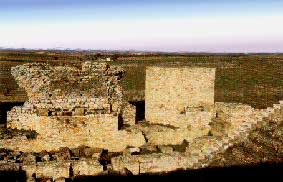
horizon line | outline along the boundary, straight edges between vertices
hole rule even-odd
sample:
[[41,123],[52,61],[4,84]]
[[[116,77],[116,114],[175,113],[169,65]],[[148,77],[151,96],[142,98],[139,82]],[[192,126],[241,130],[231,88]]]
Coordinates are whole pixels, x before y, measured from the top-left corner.
[[8,48],[2,47],[0,47],[0,51],[5,50],[9,51],[18,50],[37,51],[87,51],[91,52],[92,51],[97,52],[101,51],[102,52],[125,52],[144,53],[169,53],[188,54],[193,53],[193,54],[197,53],[214,54],[283,54],[283,51],[278,52],[278,51],[272,52],[274,51],[255,51],[257,52],[251,51],[244,51],[246,52],[241,51],[237,52],[237,51],[194,51],[172,51],[152,50],[148,50],[128,49],[93,49],[73,48],[14,48],[6,47]]

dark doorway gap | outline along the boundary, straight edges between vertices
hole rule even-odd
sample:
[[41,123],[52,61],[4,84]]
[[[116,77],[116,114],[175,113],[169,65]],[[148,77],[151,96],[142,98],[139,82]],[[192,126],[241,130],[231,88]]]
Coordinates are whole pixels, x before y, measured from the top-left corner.
[[11,110],[14,106],[23,106],[24,102],[0,102],[0,125],[5,125],[6,127],[7,121],[7,112]]
[[143,100],[139,101],[130,101],[129,103],[135,106],[136,108],[136,117],[135,119],[136,123],[137,123],[144,120],[145,118],[145,101]]

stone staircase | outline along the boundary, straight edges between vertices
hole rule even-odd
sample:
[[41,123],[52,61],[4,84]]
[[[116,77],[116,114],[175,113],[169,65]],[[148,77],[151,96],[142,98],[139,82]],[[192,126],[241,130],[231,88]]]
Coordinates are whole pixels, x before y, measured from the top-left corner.
[[[198,138],[193,141],[192,146],[188,147],[187,152],[188,153],[186,165],[187,168],[192,168],[196,169],[206,167],[210,164],[212,157],[220,153],[224,153],[226,149],[227,149],[240,141],[245,141],[251,132],[257,128],[259,128],[266,124],[267,120],[264,118],[269,118],[269,119],[273,118],[276,113],[276,111],[279,116],[283,114],[279,112],[283,111],[283,101],[280,101],[279,104],[274,104],[273,107],[269,107],[266,109],[255,109],[251,118],[241,124],[236,128],[228,132],[226,136],[220,137],[206,137]],[[267,145],[269,145],[269,140],[265,141],[258,141]],[[200,146],[197,144],[201,143],[204,145]],[[266,151],[260,151],[264,153]]]
[[262,126],[258,126],[250,132],[250,134],[246,140],[242,142],[237,143],[228,149],[223,153],[219,155],[216,155],[210,164],[211,167],[216,166],[228,166],[237,165],[256,164],[264,162],[270,162],[274,163],[283,162],[283,120],[281,115],[281,120],[274,120],[277,118],[268,119],[270,118],[264,118],[264,122]]

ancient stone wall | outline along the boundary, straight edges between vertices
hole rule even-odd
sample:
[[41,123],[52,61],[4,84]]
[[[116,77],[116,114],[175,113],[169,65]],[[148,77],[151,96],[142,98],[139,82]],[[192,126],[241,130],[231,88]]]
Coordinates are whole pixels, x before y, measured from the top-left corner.
[[240,127],[241,125],[247,121],[255,120],[256,122],[256,118],[254,116],[256,112],[255,109],[248,105],[237,103],[232,103],[216,102],[215,104],[215,108],[217,115],[215,119],[212,123],[212,127],[211,131],[213,135],[228,135],[236,129]]
[[[119,131],[118,123],[125,120],[125,124],[131,125],[135,124],[135,109],[128,103],[124,100],[122,89],[117,82],[122,78],[124,71],[118,67],[111,67],[105,63],[97,64],[99,63],[84,62],[81,68],[73,66],[65,67],[57,66],[53,67],[47,64],[28,64],[17,66],[12,69],[12,73],[21,88],[26,89],[29,100],[21,107],[15,107],[8,112],[7,121],[7,127],[12,128],[30,130],[35,130],[39,135],[34,141],[24,140],[21,142],[17,139],[2,142],[3,145],[13,149],[19,148],[20,150],[27,151],[33,150],[38,151],[47,149],[52,150],[65,146],[70,147],[77,147],[81,145],[104,148],[115,151],[120,151],[129,146],[141,146],[145,142],[142,133],[132,133],[128,131]],[[21,143],[26,145],[16,145],[17,142]]]
[[[19,86],[25,89],[29,98],[29,104],[31,104],[38,109],[50,108],[70,112],[74,111],[74,108],[82,108],[89,109],[84,112],[90,112],[94,109],[98,109],[102,110],[105,109],[105,112],[109,112],[109,104],[111,105],[117,101],[122,101],[123,96],[121,88],[118,84],[119,79],[123,76],[124,71],[118,67],[111,67],[108,65],[103,63],[97,64],[93,64],[90,62],[86,62],[82,64],[82,68],[78,68],[73,66],[51,66],[47,64],[28,64],[16,66],[11,68],[12,75],[14,76]],[[105,105],[99,105],[99,103],[104,103]]]
[[[182,142],[181,138],[185,139],[188,141],[199,136],[207,135],[210,129],[209,122],[210,124],[212,118],[215,117],[214,101],[214,92],[215,68],[203,68],[185,67],[181,68],[169,67],[149,67],[146,69],[145,104],[145,118],[150,123],[157,124],[170,125],[179,128],[183,128],[181,130],[184,137],[179,137]],[[153,138],[159,138],[152,134]],[[176,134],[180,132],[172,132]],[[180,134],[175,136],[181,136]],[[180,143],[179,139],[177,143]]]
[[145,102],[145,114],[146,120],[152,123],[170,124],[171,125],[181,127],[180,121],[183,116],[187,114],[192,116],[186,118],[193,118],[192,115],[196,115],[198,114],[189,110],[191,110],[198,108],[198,111],[207,111],[214,103],[214,92],[215,68],[196,68],[186,67],[182,68],[166,67],[148,67],[146,70]]
[[24,164],[22,167],[23,170],[26,171],[28,181],[29,180],[31,180],[43,178],[49,178],[56,181],[56,180],[61,179],[69,179],[72,177],[89,176],[98,175],[103,173],[103,166],[99,164],[98,159],[84,159],[86,160],[74,161],[53,161],[43,162]]

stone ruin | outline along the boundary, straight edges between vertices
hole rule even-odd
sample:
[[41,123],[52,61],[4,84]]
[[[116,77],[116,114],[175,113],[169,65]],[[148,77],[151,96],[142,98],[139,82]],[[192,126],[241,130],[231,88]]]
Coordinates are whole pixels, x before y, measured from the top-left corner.
[[127,171],[133,174],[137,174],[167,172],[182,169],[202,168],[208,166],[211,159],[219,153],[223,153],[227,148],[240,141],[245,139],[254,128],[264,121],[265,117],[275,117],[283,119],[283,102],[266,109],[255,109],[250,106],[239,103],[232,103],[214,102],[214,94],[215,68],[203,68],[185,67],[181,68],[152,66],[146,69],[145,101],[145,121],[135,122],[135,107],[127,102],[123,96],[123,91],[118,81],[123,77],[124,72],[120,67],[110,66],[104,63],[96,63],[86,62],[79,66],[51,66],[47,64],[26,64],[12,68],[12,73],[19,85],[25,89],[29,98],[22,107],[14,107],[8,114],[7,128],[33,130],[38,133],[37,139],[16,138],[0,140],[0,145],[6,148],[26,152],[35,152],[56,150],[63,147],[74,148],[84,145],[93,148],[105,149],[112,152],[123,152],[118,156],[111,158],[111,163],[104,168],[98,162],[98,157],[76,161],[63,161],[48,163],[22,165],[30,177],[34,174],[51,176],[55,179],[68,178],[71,165],[74,174],[95,175],[106,170],[122,173]]
[[209,124],[216,113],[214,107],[214,92],[215,68],[176,68],[152,67],[148,67],[146,72],[145,105],[145,119],[151,123],[168,125],[182,129],[189,129],[191,134],[191,138],[205,135],[209,132],[210,128]]
[[[264,118],[269,118],[276,122],[283,121],[283,101],[265,109],[255,109],[248,105],[239,103],[234,103],[214,102],[214,94],[215,68],[183,67],[184,68],[153,66],[146,69],[145,104],[145,117],[149,125],[140,127],[147,139],[147,145],[157,146],[161,153],[153,153],[145,155],[137,155],[119,156],[112,159],[112,167],[117,171],[121,171],[126,168],[134,174],[161,173],[178,170],[194,169],[208,167],[214,156],[222,153],[230,147],[239,142],[244,141],[253,130],[264,125]],[[189,143],[185,147],[185,151],[180,151],[177,146],[183,146],[185,141]]]
[[[141,132],[131,132],[120,129],[119,123],[126,125],[131,125],[135,124],[135,108],[124,100],[122,90],[118,83],[124,74],[123,70],[117,67],[111,67],[107,64],[103,63],[99,64],[94,64],[90,62],[84,62],[81,67],[70,66],[66,67],[62,66],[51,66],[47,64],[30,64],[22,65],[12,68],[11,72],[18,84],[27,91],[28,99],[22,107],[15,107],[8,112],[7,123],[7,127],[12,128],[30,130],[34,130],[39,134],[36,140],[31,141],[23,140],[23,144],[19,149],[23,151],[32,151],[53,150],[62,147],[77,147],[80,145],[84,145],[92,147],[105,148],[111,151],[120,151],[127,146],[140,146],[145,143],[144,138]],[[12,147],[13,140],[11,140]],[[16,141],[15,146],[18,145]]]

